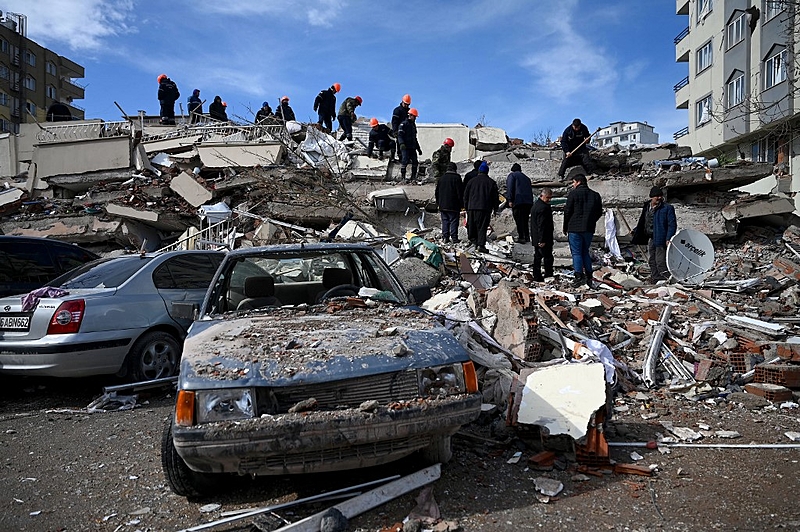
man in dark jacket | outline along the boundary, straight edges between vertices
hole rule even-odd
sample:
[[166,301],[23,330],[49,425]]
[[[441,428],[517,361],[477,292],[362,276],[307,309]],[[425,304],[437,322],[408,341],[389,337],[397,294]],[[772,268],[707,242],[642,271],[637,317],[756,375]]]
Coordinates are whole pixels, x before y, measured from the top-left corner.
[[444,243],[455,242],[459,242],[458,233],[458,225],[460,213],[463,206],[463,200],[464,190],[461,177],[457,172],[457,167],[455,163],[450,162],[447,167],[447,171],[440,177],[436,184],[435,193],[435,198],[440,212],[442,224],[442,230]]
[[288,96],[282,96],[280,100],[280,104],[275,112],[275,116],[285,122],[288,121],[295,121],[295,115],[292,109],[289,105],[289,100],[290,100]]
[[[532,207],[530,223],[530,235],[534,250],[533,273],[534,281],[543,282],[545,277],[553,277],[554,258],[553,254],[554,230],[553,212],[550,203],[553,191],[549,188],[543,188],[538,198]],[[542,275],[542,263],[544,267],[544,275]]]
[[212,102],[209,107],[209,115],[212,119],[224,122],[228,121],[226,110],[226,103],[222,101],[221,97],[217,95]]
[[411,96],[407,94],[403,96],[403,97],[400,103],[393,111],[391,125],[392,130],[396,136],[400,124],[408,118],[408,114],[411,102]]
[[602,201],[600,195],[595,191],[589,189],[585,174],[576,174],[572,179],[573,190],[568,195],[564,213],[563,232],[567,233],[573,262],[574,276],[573,286],[577,288],[585,283],[592,289],[594,286],[592,280],[593,273],[591,257],[589,251],[596,224],[602,215]]
[[390,151],[390,160],[394,159],[396,148],[396,143],[391,137],[391,129],[385,124],[380,124],[377,119],[373,117],[370,121],[371,130],[369,136],[367,151],[367,156],[372,158],[374,149],[376,146],[379,153],[379,158],[382,160],[384,156],[384,151]]
[[575,118],[570,126],[566,128],[561,137],[561,147],[564,152],[564,156],[558,172],[558,176],[563,178],[568,167],[582,165],[585,172],[590,174],[594,172],[595,166],[590,157],[587,145],[588,140],[591,136],[586,125],[583,124],[579,118]]
[[499,206],[499,190],[496,182],[488,176],[489,166],[485,161],[480,164],[478,175],[465,186],[464,196],[467,213],[468,233],[469,240],[476,245],[478,251],[485,253],[489,251],[485,248],[487,232],[492,212],[496,213]]
[[190,116],[190,123],[194,124],[199,122],[202,114],[202,101],[200,97],[200,89],[194,89],[191,96],[187,100],[187,110]]
[[174,105],[180,96],[177,86],[172,80],[168,78],[166,74],[162,74],[158,76],[158,98],[160,105],[160,120],[161,124],[171,125],[175,125]]
[[473,169],[466,173],[463,181],[464,187],[475,177],[476,177],[479,172],[479,168],[483,162],[481,159],[474,161],[473,165]]
[[416,108],[411,108],[406,119],[399,125],[397,139],[401,156],[401,179],[406,182],[406,170],[409,163],[412,165],[411,175],[409,180],[412,181],[416,179],[418,170],[418,154],[423,154],[417,138],[417,131],[415,121],[418,116],[418,112]]
[[255,118],[255,123],[258,124],[265,120],[269,117],[273,116],[273,113],[271,107],[267,101],[264,101],[261,108],[257,112]]
[[341,85],[335,82],[330,88],[322,90],[315,99],[313,108],[318,114],[318,125],[323,126],[326,133],[332,132],[332,123],[336,116],[336,94],[340,91]]
[[677,222],[674,207],[664,201],[662,188],[653,186],[650,192],[650,201],[644,203],[638,223],[633,235],[632,243],[637,244],[648,243],[648,248],[650,271],[650,282],[655,283],[661,280],[667,280],[670,276],[667,266],[666,256],[668,244],[677,231]]
[[357,120],[357,116],[355,112],[356,108],[364,102],[360,96],[346,98],[340,107],[338,117],[339,124],[342,129],[342,133],[338,140],[342,141],[345,140],[352,141],[352,124]]
[[518,234],[517,243],[526,243],[530,241],[529,222],[529,218],[533,202],[533,193],[530,179],[521,171],[521,167],[518,163],[514,163],[511,168],[511,173],[507,176],[506,185],[506,198],[510,207],[511,207]]
[[431,157],[431,161],[432,175],[435,180],[437,180],[446,172],[451,159],[451,152],[454,145],[453,139],[448,137],[443,142],[442,146],[434,152]]

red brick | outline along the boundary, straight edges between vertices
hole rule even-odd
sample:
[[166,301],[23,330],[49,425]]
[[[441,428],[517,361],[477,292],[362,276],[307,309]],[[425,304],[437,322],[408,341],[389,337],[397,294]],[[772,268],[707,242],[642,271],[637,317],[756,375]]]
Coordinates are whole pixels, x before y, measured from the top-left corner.
[[768,400],[775,402],[787,401],[792,399],[793,395],[791,390],[783,386],[765,383],[751,383],[745,385],[745,391],[748,393],[766,398]]

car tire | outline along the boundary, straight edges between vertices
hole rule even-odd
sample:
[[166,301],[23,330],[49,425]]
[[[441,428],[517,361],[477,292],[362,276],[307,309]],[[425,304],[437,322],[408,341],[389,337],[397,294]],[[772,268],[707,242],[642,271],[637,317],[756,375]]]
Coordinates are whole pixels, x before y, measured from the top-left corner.
[[219,475],[195,472],[188,467],[175,449],[172,434],[172,421],[166,424],[162,435],[161,456],[162,467],[169,487],[177,495],[188,497],[200,497],[213,494],[220,486]]
[[153,331],[145,334],[137,340],[129,352],[128,357],[128,376],[131,382],[139,382],[174,376],[178,374],[181,351],[180,344],[171,334],[159,331]]
[[431,465],[438,463],[448,463],[452,458],[451,435],[435,437],[429,446],[420,450],[420,455],[424,463]]

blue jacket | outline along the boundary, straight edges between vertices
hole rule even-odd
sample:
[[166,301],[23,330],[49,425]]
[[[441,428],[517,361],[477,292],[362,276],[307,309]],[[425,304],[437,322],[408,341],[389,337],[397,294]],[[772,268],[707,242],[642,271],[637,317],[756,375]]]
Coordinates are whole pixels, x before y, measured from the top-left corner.
[[650,205],[650,201],[646,201],[643,206],[639,221],[633,235],[632,244],[647,244],[650,237],[655,247],[666,247],[668,241],[676,234],[677,228],[677,222],[674,207],[667,203],[663,202],[655,210],[653,216],[653,235],[647,235],[646,230],[646,217]]
[[533,205],[534,201],[532,188],[530,178],[520,171],[514,171],[507,176],[506,185],[506,197],[508,201],[514,205]]

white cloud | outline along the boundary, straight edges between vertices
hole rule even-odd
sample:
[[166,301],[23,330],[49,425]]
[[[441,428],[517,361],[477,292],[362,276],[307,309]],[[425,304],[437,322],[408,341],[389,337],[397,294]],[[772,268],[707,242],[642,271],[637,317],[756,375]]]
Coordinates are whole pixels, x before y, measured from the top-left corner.
[[6,0],[3,5],[8,11],[20,13],[27,16],[28,37],[45,46],[50,47],[54,44],[65,44],[72,50],[93,51],[107,46],[106,39],[137,31],[133,23],[134,0],[82,0],[80,3],[68,0]]
[[234,3],[226,3],[215,0],[202,0],[189,5],[201,12],[210,14],[245,17],[260,16],[286,17],[297,19],[306,19],[309,25],[320,27],[328,27],[333,24],[347,5],[346,0],[315,0],[311,1],[293,0],[240,0]]

